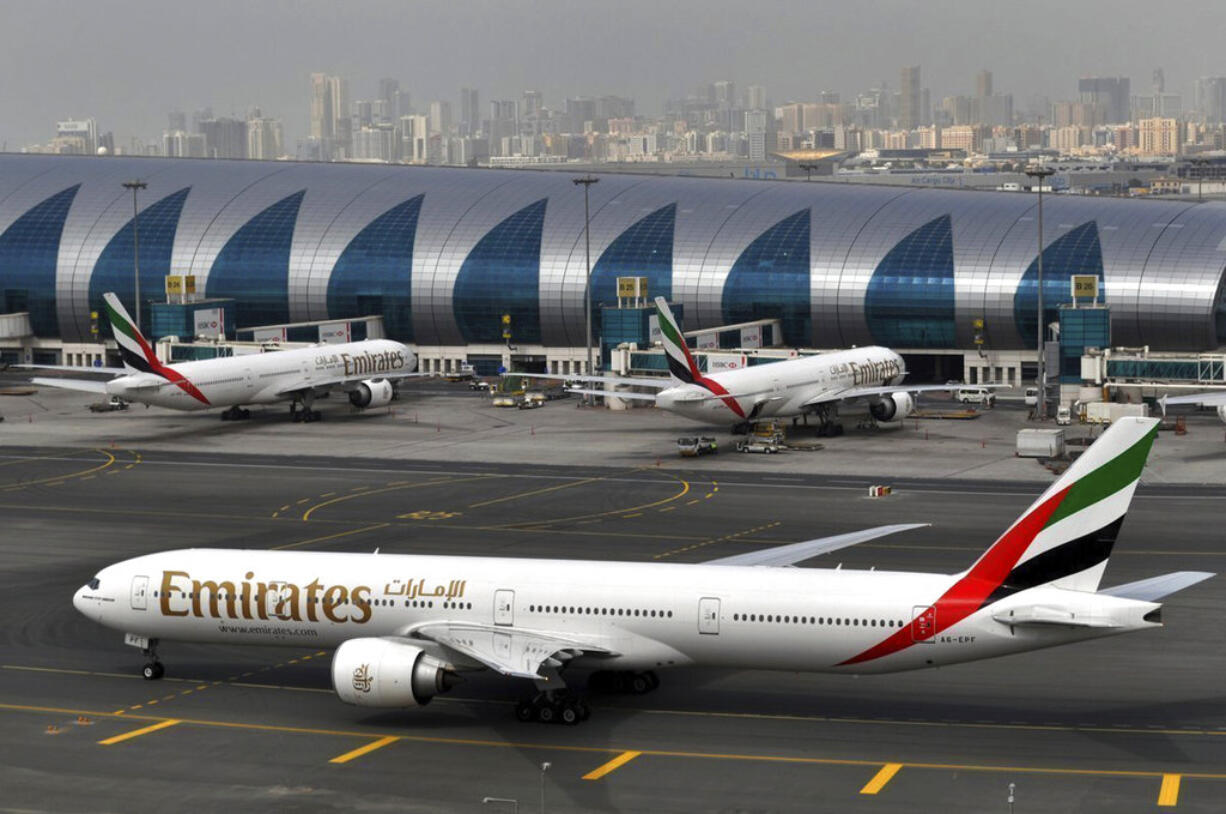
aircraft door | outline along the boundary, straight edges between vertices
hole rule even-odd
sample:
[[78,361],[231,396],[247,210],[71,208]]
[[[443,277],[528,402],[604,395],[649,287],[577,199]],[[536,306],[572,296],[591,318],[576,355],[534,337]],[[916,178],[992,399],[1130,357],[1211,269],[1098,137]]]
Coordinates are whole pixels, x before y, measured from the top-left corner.
[[698,630],[700,634],[719,635],[720,619],[720,598],[703,597],[699,600],[698,617]]
[[913,642],[931,644],[935,643],[934,635],[936,630],[936,615],[935,608],[931,606],[915,606],[913,610],[912,637]]
[[510,626],[514,624],[514,591],[507,589],[495,590],[494,601],[494,620],[494,625]]
[[149,580],[149,576],[134,576],[131,588],[131,608],[135,610],[147,610],[147,604]]

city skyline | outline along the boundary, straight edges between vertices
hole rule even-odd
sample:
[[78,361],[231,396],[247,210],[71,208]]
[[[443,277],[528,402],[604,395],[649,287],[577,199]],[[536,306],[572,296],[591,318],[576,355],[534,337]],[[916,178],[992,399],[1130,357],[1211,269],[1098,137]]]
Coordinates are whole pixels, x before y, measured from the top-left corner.
[[[900,68],[919,64],[934,107],[945,96],[976,94],[976,72],[988,68],[997,93],[1012,93],[1020,110],[1033,95],[1075,100],[1080,76],[1130,76],[1137,91],[1149,87],[1152,70],[1163,67],[1167,90],[1189,99],[1195,79],[1226,72],[1213,53],[1212,27],[1189,23],[1221,17],[1209,3],[1187,3],[1178,15],[1155,16],[1147,8],[1091,3],[1069,8],[1045,1],[1029,6],[1024,20],[1004,19],[992,9],[932,3],[912,21],[913,5],[891,1],[823,11],[809,31],[788,22],[813,16],[809,6],[790,2],[768,3],[752,17],[721,12],[721,5],[658,7],[632,2],[611,10],[580,10],[567,3],[471,3],[447,10],[416,3],[266,3],[246,6],[224,0],[205,9],[183,8],[168,22],[146,0],[124,0],[100,8],[62,3],[8,9],[7,34],[0,34],[0,70],[23,81],[2,83],[0,101],[7,113],[0,123],[0,144],[11,150],[45,141],[56,120],[92,117],[121,144],[162,133],[169,110],[213,108],[218,116],[239,115],[254,105],[284,122],[287,149],[309,134],[310,73],[344,76],[351,84],[350,99],[374,98],[381,77],[396,77],[424,114],[433,99],[461,109],[460,87],[479,88],[483,100],[520,98],[524,90],[540,90],[547,105],[558,108],[566,97],[616,95],[635,99],[640,114],[657,115],[667,100],[683,97],[711,81],[730,79],[739,88],[763,86],[773,103],[810,100],[827,88],[851,97],[884,81],[897,92]],[[29,65],[52,60],[64,70],[30,73]],[[599,26],[601,36],[588,41],[574,35],[586,25]],[[1165,37],[1181,46],[1156,53],[1149,46]],[[100,50],[93,43],[130,42],[138,47]],[[555,70],[560,65],[593,65],[590,70]],[[1043,42],[1041,47],[1010,46],[1022,42]]]

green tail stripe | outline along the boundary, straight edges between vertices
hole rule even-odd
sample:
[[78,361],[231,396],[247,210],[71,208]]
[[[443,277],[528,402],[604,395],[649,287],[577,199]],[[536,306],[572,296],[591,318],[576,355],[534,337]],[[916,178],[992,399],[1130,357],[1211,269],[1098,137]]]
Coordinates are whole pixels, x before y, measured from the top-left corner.
[[112,327],[122,332],[134,341],[138,340],[135,332],[135,328],[126,320],[112,307],[110,303],[105,303],[108,316],[112,324]]
[[1050,526],[1112,495],[1136,481],[1140,476],[1157,433],[1157,424],[1153,429],[1131,447],[1113,459],[1074,483],[1067,495],[1050,517],[1046,526]]
[[663,334],[667,336],[674,344],[681,346],[684,344],[677,330],[670,320],[660,311],[660,328]]

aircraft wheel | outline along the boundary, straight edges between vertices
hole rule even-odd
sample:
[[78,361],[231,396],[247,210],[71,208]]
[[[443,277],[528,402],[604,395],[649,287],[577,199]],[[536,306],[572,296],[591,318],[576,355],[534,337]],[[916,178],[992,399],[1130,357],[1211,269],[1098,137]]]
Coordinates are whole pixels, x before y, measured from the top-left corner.
[[658,689],[661,683],[656,671],[648,671],[643,674],[647,677],[650,683],[650,690]]
[[636,694],[644,694],[650,691],[651,687],[650,679],[643,673],[635,673],[629,679],[629,689]]
[[149,681],[161,679],[164,674],[164,666],[159,662],[147,662],[142,669],[142,675],[143,679]]
[[530,701],[520,701],[515,708],[515,715],[518,720],[522,722],[529,722],[533,720],[535,711]]
[[536,709],[536,721],[543,723],[553,723],[557,717],[554,707],[548,703],[543,703]]
[[559,712],[559,723],[570,726],[576,725],[580,722],[581,718],[576,702],[570,701],[561,705]]

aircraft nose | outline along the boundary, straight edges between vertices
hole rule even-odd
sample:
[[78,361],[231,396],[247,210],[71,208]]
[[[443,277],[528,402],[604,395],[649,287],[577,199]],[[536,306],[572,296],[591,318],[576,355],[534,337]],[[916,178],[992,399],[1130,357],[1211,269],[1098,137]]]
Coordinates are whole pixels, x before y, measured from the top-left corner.
[[83,596],[87,586],[83,586],[74,593],[72,601],[75,608],[80,612],[84,614],[87,613]]

